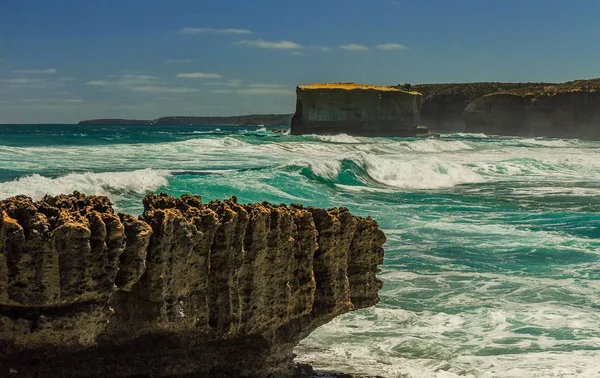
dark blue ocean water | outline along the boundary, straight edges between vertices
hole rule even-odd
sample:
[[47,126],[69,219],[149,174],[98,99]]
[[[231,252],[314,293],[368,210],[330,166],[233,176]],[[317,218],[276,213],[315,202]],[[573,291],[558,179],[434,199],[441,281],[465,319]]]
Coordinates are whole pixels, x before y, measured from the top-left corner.
[[298,347],[298,359],[321,367],[399,377],[600,377],[600,143],[575,140],[498,138],[466,134],[443,135],[440,139],[358,138],[345,135],[329,136],[295,136],[273,133],[267,128],[249,127],[16,125],[0,127],[0,199],[23,193],[38,199],[44,195],[77,191],[110,196],[118,210],[141,213],[141,198],[149,191],[166,191],[174,195],[193,192],[208,200],[236,195],[241,202],[301,203],[323,207],[346,206],[356,214],[375,218],[387,235],[385,266],[380,276],[385,282],[379,306],[345,315],[318,330]]

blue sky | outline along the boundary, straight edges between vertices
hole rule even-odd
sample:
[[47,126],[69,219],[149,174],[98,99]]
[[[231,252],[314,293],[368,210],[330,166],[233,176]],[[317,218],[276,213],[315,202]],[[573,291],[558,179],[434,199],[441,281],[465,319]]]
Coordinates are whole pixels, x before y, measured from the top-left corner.
[[151,118],[170,115],[229,115],[250,113],[293,112],[295,104],[294,89],[298,83],[349,81],[379,84],[481,81],[562,81],[600,76],[600,22],[600,1],[590,0],[203,0],[186,1],[172,0],[1,0],[0,5],[0,123],[76,122],[81,119],[117,117],[126,118]]

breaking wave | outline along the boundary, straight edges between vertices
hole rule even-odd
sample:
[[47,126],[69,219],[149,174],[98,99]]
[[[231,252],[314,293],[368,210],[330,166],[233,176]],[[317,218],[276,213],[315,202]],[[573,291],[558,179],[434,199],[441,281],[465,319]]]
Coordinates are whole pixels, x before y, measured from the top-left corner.
[[484,178],[471,169],[460,164],[446,161],[436,158],[415,159],[403,161],[388,159],[374,155],[366,155],[364,162],[364,167],[371,178],[380,183],[398,188],[409,189],[432,189],[452,187],[461,184],[484,182]]
[[40,200],[45,194],[54,195],[65,194],[79,191],[89,195],[117,195],[129,192],[141,194],[157,189],[168,184],[169,171],[149,169],[150,168],[126,172],[112,172],[94,173],[90,172],[80,173],[71,173],[56,178],[46,177],[39,174],[34,174],[11,181],[0,183],[0,199],[2,199],[21,194],[31,197],[35,200]]
[[353,178],[357,185],[376,186],[386,189],[392,188],[405,189],[432,189],[453,187],[457,185],[464,184],[483,182],[484,178],[470,168],[457,163],[450,162],[431,157],[407,159],[379,156],[372,154],[363,154],[355,158],[338,160],[303,160],[294,162],[291,166],[303,166],[309,169],[301,171],[305,176],[334,184],[353,184]]

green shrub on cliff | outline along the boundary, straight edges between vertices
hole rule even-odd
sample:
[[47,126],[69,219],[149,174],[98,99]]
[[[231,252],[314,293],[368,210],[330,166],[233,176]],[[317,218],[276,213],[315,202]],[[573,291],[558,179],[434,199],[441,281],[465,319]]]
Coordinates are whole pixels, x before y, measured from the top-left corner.
[[407,83],[400,85],[399,83],[398,88],[399,89],[403,91],[410,92],[412,87],[413,86],[409,83]]

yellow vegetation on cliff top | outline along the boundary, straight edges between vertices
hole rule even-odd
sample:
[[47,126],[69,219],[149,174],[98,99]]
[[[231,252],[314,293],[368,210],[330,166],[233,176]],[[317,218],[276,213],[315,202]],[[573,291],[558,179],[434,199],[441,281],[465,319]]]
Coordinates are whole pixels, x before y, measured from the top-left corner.
[[389,91],[393,91],[400,92],[399,88],[388,86],[382,86],[363,84],[359,84],[352,82],[345,83],[318,83],[307,85],[302,85],[298,87],[302,90],[332,89],[353,90],[370,90]]

